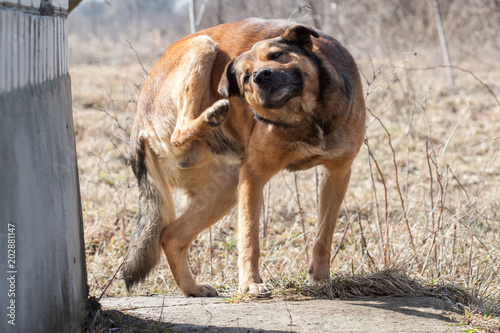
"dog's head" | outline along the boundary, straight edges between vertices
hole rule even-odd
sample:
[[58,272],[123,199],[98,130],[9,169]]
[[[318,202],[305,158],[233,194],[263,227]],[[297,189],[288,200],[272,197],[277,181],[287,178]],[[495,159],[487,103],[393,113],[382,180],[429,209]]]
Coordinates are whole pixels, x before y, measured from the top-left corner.
[[313,46],[312,38],[319,38],[318,33],[311,28],[300,25],[294,25],[286,30],[280,37],[264,40],[254,44],[252,48],[230,62],[226,67],[219,85],[219,93],[226,98],[237,96],[245,100],[256,113],[261,116],[273,118],[273,111],[285,108],[288,103],[313,103],[319,90],[318,65],[318,60],[312,52]]

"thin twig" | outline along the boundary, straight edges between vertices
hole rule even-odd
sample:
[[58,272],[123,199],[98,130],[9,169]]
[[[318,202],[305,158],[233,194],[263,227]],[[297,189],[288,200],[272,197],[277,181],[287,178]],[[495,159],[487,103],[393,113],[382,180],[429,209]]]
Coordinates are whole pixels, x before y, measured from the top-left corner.
[[162,304],[160,314],[158,321],[161,322],[162,320],[163,312],[165,305],[165,301],[166,295],[163,295],[162,302]]
[[426,158],[429,172],[430,182],[430,189],[431,209],[432,226],[433,230],[435,228],[435,224],[434,209],[433,210],[434,204],[433,185],[433,179],[432,170],[430,162],[429,145],[429,140],[426,140]]
[[147,77],[149,73],[148,72],[145,68],[142,62],[138,53],[132,45],[130,41],[128,40],[126,41],[128,45],[132,50],[135,54],[138,61],[142,69],[145,74],[145,77]]
[[343,234],[338,246],[337,247],[336,251],[334,253],[330,262],[332,264],[336,257],[339,251],[342,246],[343,242],[345,238],[350,225],[350,221],[347,221]]
[[[427,262],[433,249],[435,249],[434,244],[435,246],[436,236],[435,217],[434,213],[435,209],[434,207],[433,184],[433,176],[432,169],[430,161],[431,157],[429,153],[429,140],[426,140],[426,158],[429,172],[430,182],[430,191],[431,207],[431,211],[430,215],[432,223],[433,237],[431,247],[430,247],[423,264],[421,269],[421,273],[419,274],[423,274],[427,265]],[[435,258],[437,258],[437,253],[435,253]]]
[[[435,237],[437,237],[438,231],[442,230],[442,225],[444,206],[444,201],[445,193],[443,184],[442,179],[442,174],[439,173],[439,169],[437,164],[435,160],[431,157],[430,159],[434,166],[436,174],[436,180],[439,187],[439,212],[437,220],[437,224],[436,228]],[[433,244],[435,252],[435,259],[436,271],[439,275],[439,266],[440,261],[438,259],[438,253],[441,253],[440,240],[436,240]]]
[[296,194],[297,202],[299,209],[300,219],[302,227],[304,241],[305,243],[305,250],[307,262],[308,266],[310,262],[308,250],[309,246],[308,238],[306,234],[305,224],[304,211],[301,204],[298,186],[297,178],[298,172],[294,172],[294,182]]
[[[364,143],[367,149],[369,155],[374,162],[378,172],[381,179],[382,184],[384,188],[384,199],[385,213],[384,217],[385,227],[385,239],[382,238],[384,245],[384,255],[385,265],[386,269],[389,266],[390,262],[389,239],[388,213],[388,193],[387,188],[383,174],[377,161],[374,157],[369,147],[367,138]],[[376,191],[375,186],[374,178],[372,172],[371,174],[373,187],[375,191]]]
[[364,236],[364,234],[360,216],[360,211],[358,208],[357,202],[355,197],[353,196],[354,203],[356,210],[356,219],[359,225],[360,231],[360,237],[362,253],[363,253],[363,257],[367,256],[369,260],[368,262],[369,264],[372,269],[377,266],[376,265],[372,257],[369,252],[366,240]]
[[113,281],[115,280],[116,276],[121,269],[125,263],[133,248],[134,248],[134,243],[136,242],[133,242],[130,246],[122,261],[118,267],[115,271],[113,275],[106,286],[102,291],[102,292],[99,297],[98,296],[97,302],[100,302],[101,299],[105,294],[107,290]]
[[315,182],[316,208],[316,219],[318,224],[320,219],[319,202],[319,196],[320,198],[319,191],[319,176],[318,172],[317,167],[314,168],[315,172]]
[[368,108],[367,109],[369,112],[380,124],[386,133],[388,137],[388,143],[392,153],[394,167],[395,173],[395,180],[398,194],[400,199],[402,210],[403,215],[403,219],[406,225],[410,239],[411,244],[414,254],[414,259],[418,267],[421,267],[418,258],[417,251],[415,246],[413,237],[407,216],[404,200],[401,191],[399,183],[398,170],[396,159],[395,152],[391,139],[391,135],[381,120]]
[[449,66],[443,65],[440,65],[436,66],[421,68],[404,68],[404,70],[412,71],[429,70],[433,70],[437,68],[448,68],[456,69],[463,72],[467,73],[470,75],[478,82],[484,87],[486,88],[488,92],[494,99],[498,107],[500,108],[500,101],[489,85],[480,79],[471,71],[455,65]]
[[265,239],[266,235],[268,227],[268,222],[269,206],[270,196],[271,186],[271,182],[270,180],[267,184],[266,195],[266,199],[263,205],[262,222],[263,220],[262,237]]
[[210,227],[208,228],[209,232],[209,245],[210,263],[210,275],[212,278],[213,274],[213,254],[212,237],[212,227]]

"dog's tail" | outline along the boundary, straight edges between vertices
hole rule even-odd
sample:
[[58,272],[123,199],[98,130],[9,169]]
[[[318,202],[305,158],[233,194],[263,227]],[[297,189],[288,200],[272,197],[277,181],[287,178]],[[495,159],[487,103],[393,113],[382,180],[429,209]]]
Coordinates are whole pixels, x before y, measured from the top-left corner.
[[122,271],[127,290],[129,290],[136,284],[143,281],[160,260],[162,249],[160,238],[162,230],[167,226],[167,224],[175,219],[175,210],[170,187],[161,172],[158,163],[158,158],[143,138],[138,140],[133,140],[131,158],[131,162],[132,168],[138,180],[139,194],[139,217],[138,222],[133,234],[131,245],[125,259]]

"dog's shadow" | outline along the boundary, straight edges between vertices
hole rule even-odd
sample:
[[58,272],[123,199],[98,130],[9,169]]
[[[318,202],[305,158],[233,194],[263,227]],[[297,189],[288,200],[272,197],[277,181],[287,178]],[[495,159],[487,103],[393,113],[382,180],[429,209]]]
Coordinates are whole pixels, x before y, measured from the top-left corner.
[[83,331],[89,333],[114,332],[131,332],[135,333],[154,332],[238,332],[252,332],[275,333],[283,333],[291,331],[273,330],[265,330],[246,327],[222,327],[207,325],[208,326],[201,325],[167,322],[143,318],[116,310],[104,310],[94,322],[92,326]]
[[[345,302],[355,301],[356,306],[376,308],[400,313],[405,315],[419,317],[429,319],[435,319],[451,323],[455,323],[446,312],[457,312],[450,307],[445,305],[444,302],[439,301],[438,298],[429,296],[403,296],[399,297],[389,296],[384,296],[375,298],[365,297],[349,299],[344,299]],[[442,310],[438,314],[436,310]]]

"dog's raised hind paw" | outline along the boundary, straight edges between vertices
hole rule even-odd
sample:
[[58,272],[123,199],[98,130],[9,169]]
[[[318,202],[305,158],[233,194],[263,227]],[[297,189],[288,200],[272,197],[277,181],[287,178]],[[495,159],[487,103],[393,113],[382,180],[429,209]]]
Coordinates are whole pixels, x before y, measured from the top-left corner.
[[212,128],[216,127],[222,124],[227,119],[227,115],[229,110],[229,99],[221,99],[216,102],[209,108],[205,112],[205,125]]

